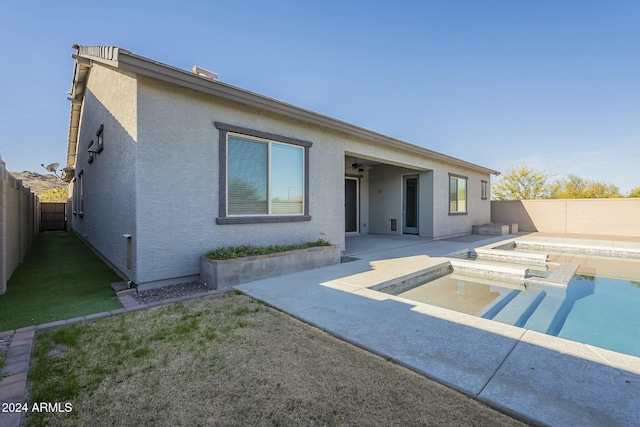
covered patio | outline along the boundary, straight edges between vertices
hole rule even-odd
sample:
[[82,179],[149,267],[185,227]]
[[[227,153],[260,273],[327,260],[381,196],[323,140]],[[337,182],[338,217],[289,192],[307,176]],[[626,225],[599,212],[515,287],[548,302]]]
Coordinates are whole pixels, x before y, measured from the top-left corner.
[[425,237],[414,235],[409,235],[371,234],[353,235],[345,237],[345,250],[343,254],[345,256],[360,258],[374,259],[389,251],[396,253],[406,253],[408,256],[420,253],[432,256],[443,256],[455,251],[459,248],[461,243],[466,243],[485,242],[482,244],[488,244],[492,242],[515,237],[511,235],[507,236],[500,236],[496,239],[494,236],[476,235],[471,234],[447,239],[435,240],[429,237]]

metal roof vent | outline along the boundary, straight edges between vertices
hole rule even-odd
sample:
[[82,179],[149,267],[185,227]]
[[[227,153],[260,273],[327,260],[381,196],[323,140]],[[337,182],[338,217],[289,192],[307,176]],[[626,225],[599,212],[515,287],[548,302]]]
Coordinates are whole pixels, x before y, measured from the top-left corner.
[[200,67],[194,65],[192,69],[192,72],[197,75],[203,77],[213,80],[218,80],[218,75],[215,73]]

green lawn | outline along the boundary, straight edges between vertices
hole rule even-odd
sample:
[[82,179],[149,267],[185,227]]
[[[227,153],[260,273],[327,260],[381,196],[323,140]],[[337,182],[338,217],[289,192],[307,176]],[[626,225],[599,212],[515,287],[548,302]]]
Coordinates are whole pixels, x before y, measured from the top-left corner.
[[23,262],[14,272],[7,285],[7,292],[0,296],[0,331],[45,323],[116,309],[122,307],[110,284],[123,280],[107,266],[72,232],[49,232],[38,234]]

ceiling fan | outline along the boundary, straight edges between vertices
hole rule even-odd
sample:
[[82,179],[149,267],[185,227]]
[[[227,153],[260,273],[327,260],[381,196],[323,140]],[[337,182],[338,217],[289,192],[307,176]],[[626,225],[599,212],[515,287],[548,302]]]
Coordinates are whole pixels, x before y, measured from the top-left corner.
[[372,166],[360,163],[357,162],[357,158],[355,156],[354,158],[354,163],[352,163],[352,169],[356,169],[360,171],[369,170],[373,169],[372,168]]

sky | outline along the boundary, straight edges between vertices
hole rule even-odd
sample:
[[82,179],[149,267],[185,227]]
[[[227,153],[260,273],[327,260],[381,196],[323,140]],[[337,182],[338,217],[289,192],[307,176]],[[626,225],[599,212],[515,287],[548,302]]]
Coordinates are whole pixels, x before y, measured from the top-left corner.
[[220,81],[502,172],[522,164],[555,174],[558,179],[570,174],[614,184],[624,193],[640,186],[640,0],[551,0],[325,1],[210,1],[150,2],[114,0],[107,2],[0,0],[0,154],[10,170],[46,173],[40,164],[65,163],[70,107],[66,92],[71,89],[73,68],[72,44],[118,46],[139,55],[189,71],[194,64],[218,73]]

